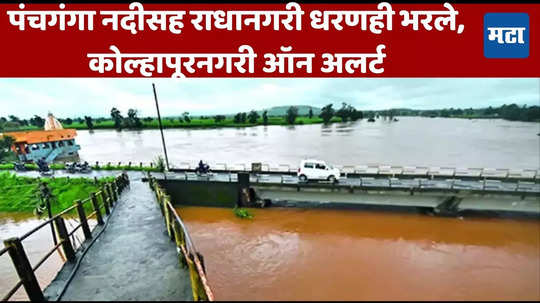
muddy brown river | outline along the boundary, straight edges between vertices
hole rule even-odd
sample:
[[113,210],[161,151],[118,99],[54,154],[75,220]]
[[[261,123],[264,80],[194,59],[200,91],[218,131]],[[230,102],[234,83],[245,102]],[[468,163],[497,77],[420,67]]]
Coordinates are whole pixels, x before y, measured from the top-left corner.
[[210,283],[218,300],[540,300],[540,221],[500,219],[471,219],[441,218],[411,214],[381,213],[358,211],[281,209],[256,209],[254,220],[239,219],[227,208],[182,207],[177,210],[186,222],[198,250],[203,254]]
[[[12,237],[20,236],[40,224],[43,220],[30,213],[0,212],[0,236],[2,240]],[[24,240],[22,243],[32,267],[54,246],[50,226],[45,226]],[[65,260],[60,250],[51,255],[36,271],[35,274],[42,289],[46,287],[53,279]],[[0,296],[3,297],[19,280],[8,253],[0,256]],[[29,300],[22,285],[17,292],[11,298],[11,300]],[[80,229],[73,235],[77,238],[72,239],[76,248],[84,238]],[[74,220],[69,218],[66,222],[66,226],[69,232],[79,223]],[[94,218],[88,221],[91,229],[97,224]],[[2,242],[0,248],[4,247]]]

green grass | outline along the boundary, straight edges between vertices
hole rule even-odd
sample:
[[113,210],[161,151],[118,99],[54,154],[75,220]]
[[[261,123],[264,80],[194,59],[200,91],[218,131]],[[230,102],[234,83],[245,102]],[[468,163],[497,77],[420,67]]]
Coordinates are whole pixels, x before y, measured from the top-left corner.
[[[0,172],[0,211],[5,212],[33,212],[41,202],[39,195],[39,182],[37,178],[24,177],[6,172]],[[51,207],[53,214],[58,213],[67,208],[73,205],[74,201],[79,199],[83,200],[89,197],[91,193],[100,190],[102,185],[113,180],[115,177],[107,177],[99,179],[96,185],[93,179],[81,178],[63,178],[40,178],[40,180],[46,183],[54,197],[51,201]],[[85,203],[85,210],[92,211],[91,203]]]
[[[216,123],[213,118],[206,119],[194,118],[191,119],[190,124],[184,121],[180,122],[178,118],[162,118],[162,122],[163,128],[210,128],[233,127],[247,127],[263,125],[263,119],[259,118],[256,123],[235,123],[232,117],[228,117],[224,120]],[[324,123],[322,119],[316,116],[310,118],[307,116],[299,116],[295,121],[295,125],[312,124],[317,124]],[[102,122],[93,121],[94,129],[114,129],[114,121],[110,120],[100,121]],[[267,125],[288,125],[288,124],[284,116],[269,116]],[[142,129],[159,129],[159,124],[157,119],[153,119],[150,121],[141,120],[143,124]],[[73,129],[82,130],[88,129],[86,123],[73,122],[72,124],[63,124],[64,127]],[[35,130],[42,129],[35,126],[23,126],[16,129],[17,131],[28,130]],[[333,117],[330,122],[341,122],[341,119],[337,117]]]

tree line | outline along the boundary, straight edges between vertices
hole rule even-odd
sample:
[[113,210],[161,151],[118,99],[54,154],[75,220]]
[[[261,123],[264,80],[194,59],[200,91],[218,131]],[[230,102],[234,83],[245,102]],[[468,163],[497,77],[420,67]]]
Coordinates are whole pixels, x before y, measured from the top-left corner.
[[[355,121],[363,118],[363,114],[361,110],[357,110],[351,105],[346,103],[342,103],[342,107],[334,111],[333,104],[329,104],[323,107],[318,117],[322,119],[324,123],[329,123],[333,117],[339,117],[343,122],[350,121]],[[237,124],[243,124],[247,123],[256,124],[261,116],[263,125],[268,125],[268,113],[267,109],[262,112],[262,117],[256,110],[252,110],[248,113],[242,111],[233,116],[233,122]],[[298,107],[294,106],[290,106],[286,111],[284,117],[287,124],[295,124],[296,120],[299,116]],[[218,123],[225,120],[225,116],[221,115],[214,116],[214,121]],[[307,116],[310,120],[315,116],[311,107],[308,112]]]
[[[358,110],[351,105],[343,102],[339,109],[334,109],[333,104],[328,104],[322,108],[318,117],[325,123],[329,123],[335,116],[342,121],[354,121],[365,118],[372,118],[376,116],[388,117],[392,119],[396,116],[411,116],[456,118],[500,118],[513,121],[535,121],[540,122],[540,106],[532,106],[512,104],[505,104],[499,107],[474,108],[450,108],[427,110],[419,110],[403,108],[372,111],[368,110],[364,111]],[[117,108],[113,107],[110,112],[110,118],[93,118],[89,116],[75,118],[57,119],[64,125],[68,127],[74,123],[85,124],[88,129],[94,129],[96,124],[112,120],[116,129],[140,129],[144,127],[144,122],[149,123],[156,119],[151,117],[140,118],[136,109],[129,109],[125,117]],[[22,119],[13,115],[6,117],[0,117],[0,130],[13,130],[33,126],[39,128],[43,128],[46,119],[36,114],[28,119]],[[234,124],[259,124],[268,125],[269,118],[267,109],[260,114],[254,110],[247,112],[239,112],[232,117]],[[295,124],[299,115],[297,106],[290,106],[283,117],[286,124]],[[174,118],[167,118],[172,122],[177,121],[181,123],[191,123],[192,118],[188,112],[184,112],[181,116]],[[200,120],[213,119],[215,124],[223,123],[227,118],[224,114],[212,116],[200,116]],[[307,116],[310,120],[315,116],[311,107]]]
[[535,105],[531,106],[524,105],[520,106],[514,103],[512,104],[505,104],[499,107],[494,107],[490,106],[486,108],[467,108],[463,109],[459,108],[450,108],[427,110],[401,109],[394,109],[378,111],[372,111],[366,112],[370,115],[377,114],[383,116],[411,116],[434,117],[453,118],[451,117],[462,118],[499,118],[512,121],[540,121],[540,106]]

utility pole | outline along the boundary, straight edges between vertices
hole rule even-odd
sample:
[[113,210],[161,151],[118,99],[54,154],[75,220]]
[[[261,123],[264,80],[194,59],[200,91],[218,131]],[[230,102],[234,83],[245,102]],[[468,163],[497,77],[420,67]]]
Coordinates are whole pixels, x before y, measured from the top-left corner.
[[162,144],[164,152],[166,165],[167,170],[169,170],[169,164],[166,147],[163,131],[159,107],[158,100],[156,92],[155,84],[153,83],[152,82],[154,96],[155,98],[156,110],[157,108],[158,121],[161,134]]

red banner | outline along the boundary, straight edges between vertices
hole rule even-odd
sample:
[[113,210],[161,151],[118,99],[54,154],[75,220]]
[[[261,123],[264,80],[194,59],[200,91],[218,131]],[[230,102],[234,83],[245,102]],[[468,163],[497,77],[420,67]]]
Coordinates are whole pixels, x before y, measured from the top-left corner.
[[[379,4],[280,4],[150,4],[139,5],[119,4],[27,4],[23,7],[18,4],[0,4],[0,33],[3,43],[0,53],[4,63],[0,71],[0,77],[232,77],[540,77],[538,29],[540,14],[540,4],[452,4],[449,9],[442,4],[388,4],[390,9]],[[526,13],[528,17],[527,37],[528,58],[487,58],[485,51],[485,13]],[[414,30],[413,24],[403,24],[418,17],[418,30]],[[450,18],[453,11],[457,12],[454,26]],[[431,12],[430,17],[420,12]],[[92,29],[87,18],[92,18]],[[117,30],[112,29],[116,21]]]

